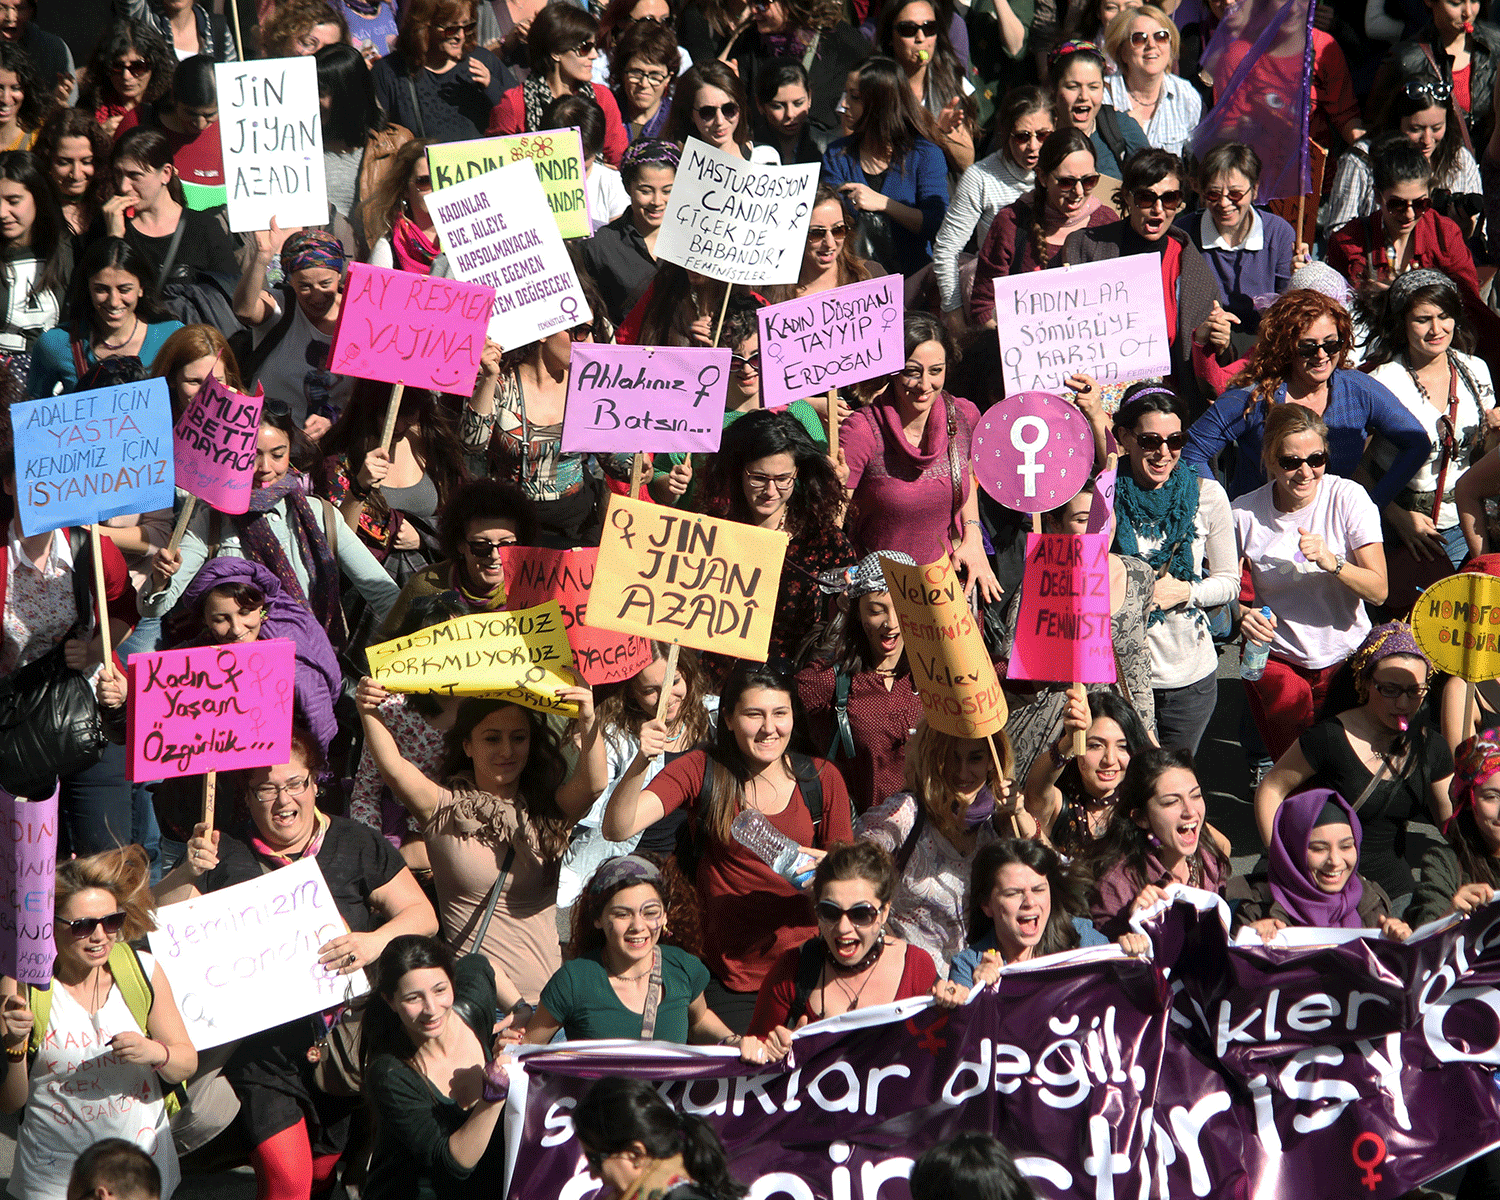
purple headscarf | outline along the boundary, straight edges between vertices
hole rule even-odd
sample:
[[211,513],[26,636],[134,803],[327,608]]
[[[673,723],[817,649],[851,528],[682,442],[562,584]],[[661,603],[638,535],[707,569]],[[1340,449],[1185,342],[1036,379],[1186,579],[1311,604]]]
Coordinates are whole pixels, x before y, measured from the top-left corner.
[[1283,801],[1276,814],[1269,853],[1269,882],[1273,897],[1297,925],[1318,928],[1360,928],[1363,923],[1357,914],[1364,887],[1355,870],[1340,893],[1330,895],[1319,888],[1306,867],[1306,853],[1310,836],[1326,806],[1332,805],[1341,810],[1352,830],[1357,846],[1362,842],[1362,827],[1351,807],[1338,793],[1328,789],[1314,789],[1289,797]]
[[[342,689],[342,670],[329,639],[310,610],[286,596],[276,575],[261,563],[226,555],[208,560],[187,587],[179,604],[186,610],[199,610],[207,592],[217,587],[236,584],[251,584],[265,595],[266,616],[261,631],[262,639],[287,638],[294,642],[296,661],[294,692],[296,711],[325,754],[338,728],[332,711]],[[205,632],[192,638],[187,645],[211,645],[212,637]]]

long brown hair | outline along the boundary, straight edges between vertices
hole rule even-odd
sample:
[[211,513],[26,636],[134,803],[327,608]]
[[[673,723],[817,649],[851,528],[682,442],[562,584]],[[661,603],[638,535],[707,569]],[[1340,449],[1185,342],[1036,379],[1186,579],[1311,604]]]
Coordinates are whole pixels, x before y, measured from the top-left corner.
[[1097,160],[1096,150],[1091,139],[1078,128],[1069,124],[1057,129],[1045,139],[1040,150],[1035,172],[1036,182],[1032,197],[1032,218],[1030,233],[1032,248],[1038,270],[1048,267],[1048,247],[1042,223],[1047,197],[1041,175],[1055,173],[1065,159],[1074,153],[1086,151],[1092,159]]
[[431,139],[418,138],[407,141],[398,149],[371,195],[362,201],[361,210],[367,242],[372,245],[379,239],[390,233],[405,201],[407,189],[416,173],[417,166],[425,161],[427,147],[435,143]]
[[516,807],[530,819],[537,833],[542,852],[549,858],[559,858],[567,847],[572,824],[557,804],[556,793],[568,775],[568,767],[559,747],[558,737],[545,717],[535,710],[504,700],[468,699],[460,706],[452,728],[445,737],[444,775],[449,777],[472,774],[473,760],[464,752],[463,743],[471,738],[476,727],[491,714],[506,707],[518,708],[527,722],[530,738],[527,762],[520,774]]
[[[190,363],[205,357],[215,356],[219,357],[219,368],[216,373],[225,386],[241,393],[245,390],[234,353],[221,331],[214,326],[203,324],[186,325],[172,333],[162,345],[150,367],[150,375],[167,379],[170,387],[173,375]],[[182,416],[174,407],[174,418]]]
[[698,93],[704,87],[714,87],[724,92],[739,107],[739,116],[733,136],[735,143],[742,146],[752,140],[751,117],[743,84],[736,72],[724,63],[715,60],[695,65],[677,79],[672,95],[672,104],[662,139],[684,145],[688,137],[698,137],[692,111],[698,105]]
[[[710,731],[710,717],[703,700],[710,690],[697,653],[683,646],[679,651],[677,672],[686,682],[686,692],[679,710],[685,733],[684,744],[691,748],[705,741]],[[629,679],[617,684],[597,705],[597,716],[603,736],[638,738],[641,725],[655,718],[655,712],[645,712],[637,702]],[[670,650],[665,643],[651,641],[652,662],[665,661]]]
[[1247,387],[1251,389],[1242,415],[1247,417],[1257,403],[1272,404],[1279,389],[1291,375],[1296,359],[1296,345],[1310,326],[1324,316],[1332,319],[1343,345],[1335,365],[1335,369],[1345,369],[1353,342],[1352,322],[1346,308],[1319,292],[1307,288],[1286,292],[1262,316],[1257,343],[1246,366],[1228,385],[1232,388]]

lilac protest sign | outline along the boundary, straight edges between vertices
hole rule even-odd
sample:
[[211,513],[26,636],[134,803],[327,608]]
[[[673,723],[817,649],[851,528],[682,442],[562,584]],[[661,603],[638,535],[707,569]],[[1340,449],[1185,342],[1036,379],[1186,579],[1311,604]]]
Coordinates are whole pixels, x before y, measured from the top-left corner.
[[1062,682],[1111,683],[1116,681],[1115,657],[1113,651],[1110,606],[1109,532],[1077,535],[1028,534],[1019,611],[1008,677],[1013,679]]
[[1087,481],[1092,468],[1095,450],[1092,429],[1077,407],[1058,396],[1043,392],[1027,392],[1011,396],[988,410],[973,434],[972,453],[975,476],[987,493],[1004,506],[1020,512],[1044,513],[1073,499]]
[[1154,252],[994,279],[996,314],[1007,396],[1022,390],[1060,390],[1071,375],[1085,374],[1107,383],[1167,375],[1171,367],[1160,258]]
[[1097,474],[1086,529],[1088,534],[1105,533],[1112,533],[1111,523],[1113,517],[1114,501],[1118,480],[1118,465],[1113,465]]
[[578,343],[573,348],[561,444],[564,451],[599,452],[716,452],[722,435],[731,353],[728,348],[666,347]]
[[248,511],[253,482],[256,442],[264,398],[260,386],[253,397],[231,390],[214,375],[209,375],[176,424],[173,434],[176,485],[224,514],[242,514]]
[[781,406],[828,390],[899,372],[905,361],[903,338],[904,299],[901,287],[891,276],[882,276],[762,308],[758,313],[763,401],[768,407]]
[[0,973],[24,983],[45,986],[51,984],[55,951],[53,940],[54,880],[57,855],[58,791],[45,799],[31,800],[14,797],[0,789],[0,817],[7,835],[0,858]]

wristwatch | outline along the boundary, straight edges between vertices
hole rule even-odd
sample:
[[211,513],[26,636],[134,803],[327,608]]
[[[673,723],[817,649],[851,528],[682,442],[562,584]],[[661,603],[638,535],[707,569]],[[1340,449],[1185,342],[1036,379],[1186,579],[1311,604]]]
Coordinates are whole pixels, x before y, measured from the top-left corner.
[[1346,559],[1344,555],[1340,554],[1335,554],[1335,565],[1331,573],[1335,576],[1339,576],[1346,564]]

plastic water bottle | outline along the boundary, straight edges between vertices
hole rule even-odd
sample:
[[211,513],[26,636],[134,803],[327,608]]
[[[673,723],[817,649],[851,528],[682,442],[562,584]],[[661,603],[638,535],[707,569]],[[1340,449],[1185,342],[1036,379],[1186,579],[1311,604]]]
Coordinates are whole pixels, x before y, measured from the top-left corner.
[[[1271,648],[1271,642],[1262,643],[1253,641],[1246,637],[1243,647],[1241,665],[1241,680],[1252,682],[1261,679],[1267,664]],[[1268,606],[1262,606],[1259,613],[1268,620],[1272,615]]]
[[733,838],[767,864],[779,875],[797,887],[802,888],[811,877],[816,864],[815,858],[802,849],[799,844],[775,828],[760,811],[748,809],[741,812],[732,820],[731,831]]

